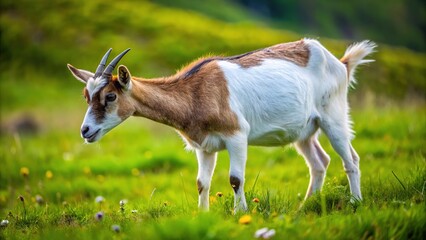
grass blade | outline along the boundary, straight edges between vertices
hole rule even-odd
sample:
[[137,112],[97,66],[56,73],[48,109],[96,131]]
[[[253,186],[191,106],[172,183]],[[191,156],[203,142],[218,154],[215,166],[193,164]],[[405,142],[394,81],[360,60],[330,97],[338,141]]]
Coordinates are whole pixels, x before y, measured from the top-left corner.
[[261,172],[262,171],[259,171],[255,179],[255,181],[251,189],[252,194],[253,193],[258,180],[259,176]]
[[392,173],[394,176],[398,181],[401,185],[404,190],[406,191],[406,187],[404,185],[394,172],[392,169]]

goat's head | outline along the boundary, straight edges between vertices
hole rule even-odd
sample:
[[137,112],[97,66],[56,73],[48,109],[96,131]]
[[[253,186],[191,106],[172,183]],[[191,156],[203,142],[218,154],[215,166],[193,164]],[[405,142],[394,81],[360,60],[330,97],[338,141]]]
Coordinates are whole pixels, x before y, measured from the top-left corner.
[[112,60],[109,65],[105,67],[108,57],[112,49],[109,49],[103,57],[95,73],[86,70],[78,69],[69,64],[67,66],[76,79],[82,82],[86,85],[83,91],[84,96],[88,104],[88,108],[81,127],[81,135],[87,143],[95,142],[112,129],[133,114],[135,110],[132,103],[131,96],[132,81],[130,73],[126,67],[121,64],[118,68],[118,75],[113,77],[112,73],[119,61],[130,49],[124,51]]

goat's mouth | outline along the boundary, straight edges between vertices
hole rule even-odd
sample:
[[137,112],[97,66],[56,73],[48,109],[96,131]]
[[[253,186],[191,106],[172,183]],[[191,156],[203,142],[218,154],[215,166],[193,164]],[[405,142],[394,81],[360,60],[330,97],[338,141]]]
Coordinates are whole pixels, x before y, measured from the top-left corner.
[[91,135],[84,138],[86,143],[91,143],[96,141],[99,139],[97,139],[99,135],[99,133],[101,129],[99,129],[92,134]]

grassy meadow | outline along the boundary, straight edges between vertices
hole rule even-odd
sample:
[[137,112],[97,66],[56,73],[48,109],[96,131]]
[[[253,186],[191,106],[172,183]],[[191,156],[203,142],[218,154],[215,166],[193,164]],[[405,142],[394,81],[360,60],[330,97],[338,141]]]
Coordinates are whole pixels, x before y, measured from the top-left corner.
[[[281,42],[297,40],[303,37],[291,32],[272,30],[258,23],[250,22],[228,24],[196,13],[165,7],[145,1],[133,2],[106,2],[82,1],[42,1],[32,8],[23,7],[27,1],[2,1],[0,73],[0,220],[4,220],[0,229],[0,239],[253,239],[257,230],[266,227],[277,232],[271,239],[422,239],[426,234],[426,115],[425,92],[426,54],[379,44],[378,52],[372,56],[377,62],[360,68],[357,87],[349,95],[356,134],[353,144],[361,158],[363,203],[350,203],[349,186],[340,160],[324,136],[320,137],[322,144],[332,159],[327,175],[323,192],[312,197],[302,206],[302,202],[309,180],[308,167],[292,147],[272,148],[249,147],[245,188],[250,212],[233,214],[233,193],[229,183],[229,160],[226,152],[220,152],[210,192],[210,213],[197,212],[198,191],[196,186],[197,164],[195,154],[184,150],[184,145],[173,129],[141,118],[131,118],[106,135],[100,142],[88,145],[80,138],[79,129],[87,107],[81,93],[83,85],[74,79],[65,67],[68,62],[79,68],[95,69],[100,57],[109,46],[114,47],[114,53],[131,46],[133,50],[122,60],[136,76],[152,77],[169,74],[194,58],[209,54],[235,54]],[[337,56],[341,56],[348,41],[320,39]],[[102,9],[103,15],[94,18],[92,13]]]
[[[83,108],[64,112],[60,109],[38,109],[28,110],[43,127],[36,133],[1,135],[2,155],[0,205],[2,219],[9,219],[9,225],[1,229],[1,236],[7,239],[57,239],[60,235],[70,239],[113,238],[126,239],[138,238],[149,239],[228,239],[233,238],[250,239],[258,228],[268,227],[276,230],[276,239],[291,237],[304,239],[333,238],[357,239],[420,238],[425,232],[426,215],[425,210],[425,184],[426,178],[424,141],[426,120],[424,108],[417,107],[373,109],[354,109],[353,113],[357,135],[354,144],[361,157],[362,187],[365,201],[356,205],[349,203],[349,193],[347,180],[338,157],[332,150],[326,139],[322,139],[323,144],[332,157],[323,193],[312,198],[300,209],[309,178],[308,171],[303,159],[291,148],[250,148],[246,177],[246,188],[250,211],[247,225],[239,223],[243,213],[232,215],[233,194],[228,182],[228,155],[223,151],[219,156],[211,191],[211,213],[198,213],[197,208],[197,193],[195,181],[197,167],[194,154],[184,151],[182,142],[173,130],[148,121],[136,118],[129,120],[107,135],[98,144],[84,145],[78,134],[79,124],[84,113]],[[111,231],[111,225],[120,225],[120,232]],[[102,220],[98,220],[95,216],[100,210],[104,214]],[[94,200],[101,195],[105,200],[99,204]],[[124,199],[128,201],[122,208],[119,203]],[[258,203],[251,201],[256,198],[260,199]],[[218,192],[224,193],[220,198]]]

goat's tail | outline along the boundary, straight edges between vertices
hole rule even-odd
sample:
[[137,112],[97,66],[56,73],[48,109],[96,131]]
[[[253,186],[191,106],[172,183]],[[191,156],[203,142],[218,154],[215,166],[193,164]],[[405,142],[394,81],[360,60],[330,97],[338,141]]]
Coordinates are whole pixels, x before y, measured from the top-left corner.
[[348,80],[350,84],[355,83],[354,73],[358,65],[365,64],[365,63],[374,62],[374,60],[368,59],[362,59],[365,57],[375,51],[375,49],[377,46],[374,42],[367,40],[357,43],[355,43],[348,47],[344,55],[340,60],[341,62],[345,64],[347,70],[348,76]]

